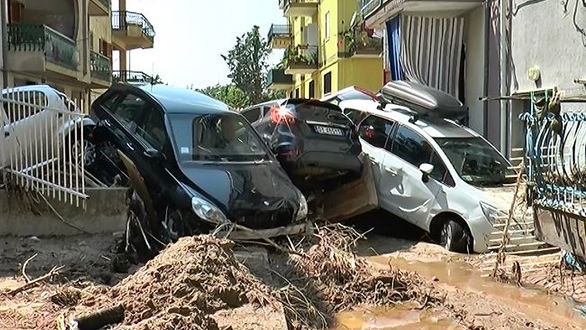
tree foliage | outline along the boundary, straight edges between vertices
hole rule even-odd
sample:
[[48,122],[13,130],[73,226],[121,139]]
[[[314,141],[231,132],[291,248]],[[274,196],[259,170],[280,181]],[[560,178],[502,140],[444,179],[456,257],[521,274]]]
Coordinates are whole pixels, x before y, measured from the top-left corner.
[[251,103],[246,93],[236,86],[231,84],[232,85],[220,85],[218,84],[216,85],[197,90],[200,92],[225,103],[229,106],[234,109],[239,109],[247,107],[252,104]]
[[266,92],[265,85],[265,78],[268,67],[268,58],[271,50],[267,41],[260,35],[258,26],[254,26],[252,30],[237,38],[236,43],[233,49],[229,51],[227,55],[221,55],[228,65],[230,72],[229,77],[234,85],[248,95],[251,103],[255,104],[262,101]]

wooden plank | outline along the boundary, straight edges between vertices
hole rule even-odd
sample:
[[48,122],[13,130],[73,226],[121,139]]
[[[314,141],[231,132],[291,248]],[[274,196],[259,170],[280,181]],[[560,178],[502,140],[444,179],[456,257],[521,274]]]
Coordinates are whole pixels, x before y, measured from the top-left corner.
[[370,163],[362,158],[364,166],[362,176],[358,179],[345,184],[335,189],[320,196],[316,200],[317,210],[321,210],[321,215],[325,220],[334,221],[342,221],[378,208],[378,198],[373,175]]

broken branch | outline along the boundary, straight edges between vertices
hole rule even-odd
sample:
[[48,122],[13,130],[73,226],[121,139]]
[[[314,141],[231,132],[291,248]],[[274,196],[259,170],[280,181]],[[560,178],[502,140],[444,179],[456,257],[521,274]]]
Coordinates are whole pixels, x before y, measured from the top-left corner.
[[10,295],[16,295],[17,293],[25,291],[31,288],[36,284],[43,281],[48,279],[53,276],[59,273],[64,267],[65,266],[60,266],[58,267],[54,267],[46,274],[42,276],[30,281],[19,287],[9,292]]
[[34,255],[30,257],[24,262],[22,267],[21,272],[27,283],[31,282],[31,280],[26,273],[26,268],[28,263],[38,255],[36,252]]

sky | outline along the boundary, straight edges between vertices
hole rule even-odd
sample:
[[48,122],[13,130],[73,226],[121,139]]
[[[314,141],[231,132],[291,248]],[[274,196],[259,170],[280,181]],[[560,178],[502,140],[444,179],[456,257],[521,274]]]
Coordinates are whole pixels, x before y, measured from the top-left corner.
[[[252,29],[253,25],[258,25],[262,36],[266,37],[272,23],[284,24],[286,20],[278,6],[278,0],[127,0],[127,10],[143,13],[152,24],[156,33],[153,49],[130,51],[129,62],[130,69],[153,75],[159,74],[164,82],[172,86],[202,88],[218,84],[228,84],[230,80],[227,76],[229,72],[228,67],[220,55],[225,54],[234,46],[237,37]],[[270,62],[275,65],[282,58],[283,50],[276,50],[271,55]],[[118,67],[118,59],[114,57],[114,68]],[[113,1],[113,10],[117,9],[116,1]]]

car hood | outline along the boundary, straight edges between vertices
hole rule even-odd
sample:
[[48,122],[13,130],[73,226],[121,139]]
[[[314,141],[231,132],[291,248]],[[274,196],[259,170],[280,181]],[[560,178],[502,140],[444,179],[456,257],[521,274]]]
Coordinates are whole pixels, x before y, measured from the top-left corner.
[[189,180],[188,184],[203,195],[208,198],[224,211],[229,218],[238,222],[239,218],[266,213],[288,210],[292,221],[297,212],[301,193],[291,182],[281,167],[275,162],[267,162],[259,164],[245,163],[206,163],[186,162],[180,164],[180,169]]

